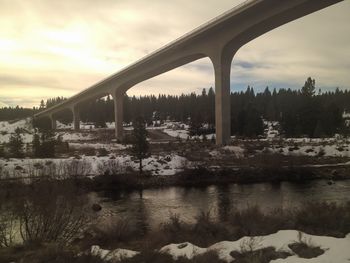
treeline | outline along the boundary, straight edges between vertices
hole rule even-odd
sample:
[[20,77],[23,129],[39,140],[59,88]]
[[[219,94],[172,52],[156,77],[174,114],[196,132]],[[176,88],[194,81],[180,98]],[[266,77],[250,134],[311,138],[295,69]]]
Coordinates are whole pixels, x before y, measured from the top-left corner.
[[14,120],[21,119],[33,116],[33,114],[40,111],[53,106],[67,99],[63,97],[55,97],[57,98],[52,98],[45,100],[47,101],[41,100],[40,104],[38,107],[28,108],[18,107],[20,106],[12,107],[8,107],[0,108],[0,121],[10,121]]
[[[337,89],[333,92],[322,93],[318,91],[316,95],[316,85],[315,80],[308,78],[301,90],[281,89],[271,91],[268,86],[263,92],[256,94],[253,88],[248,87],[246,91],[231,93],[231,129],[232,135],[247,136],[257,136],[263,134],[264,130],[263,120],[278,121],[281,125],[281,132],[287,136],[294,137],[302,136],[315,137],[332,136],[336,133],[347,134],[349,133],[342,117],[343,111],[350,111],[350,91]],[[174,96],[168,95],[132,97],[124,96],[124,121],[128,123],[141,114],[149,124],[169,119],[190,124],[191,134],[213,133],[215,128],[215,92],[211,87],[207,92],[204,88],[200,95],[193,93],[186,95]],[[103,123],[114,121],[114,108],[112,99],[107,97],[82,106],[81,115],[82,120],[98,123],[100,127]]]
[[17,106],[15,107],[5,107],[0,109],[0,121],[14,120],[19,119],[25,118],[31,116],[33,113],[33,109],[28,108],[24,108]]
[[[284,89],[272,90],[268,87],[262,92],[256,94],[251,86],[246,91],[231,93],[231,130],[233,135],[246,136],[257,136],[262,134],[264,130],[263,120],[278,121],[281,125],[281,132],[288,136],[296,137],[301,136],[315,137],[332,136],[336,133],[346,134],[349,132],[342,117],[343,111],[350,111],[350,91],[337,89],[332,92],[321,93],[320,91],[316,92],[316,85],[315,80],[308,78],[303,87],[299,90]],[[203,89],[202,93],[198,95],[194,93],[177,96],[168,95],[132,97],[124,96],[124,122],[129,123],[138,116],[142,116],[148,124],[160,123],[167,120],[179,121],[190,124],[192,135],[215,132],[215,92],[211,87],[209,90]],[[108,97],[88,102],[80,106],[80,116],[82,121],[95,123],[99,127],[105,127],[105,123],[114,121],[114,108],[113,101],[109,95]],[[42,101],[38,110],[59,103],[66,98],[58,97],[46,102]],[[63,112],[57,117],[61,122],[70,123],[72,119],[72,113],[68,110]],[[0,116],[3,110],[0,109]]]

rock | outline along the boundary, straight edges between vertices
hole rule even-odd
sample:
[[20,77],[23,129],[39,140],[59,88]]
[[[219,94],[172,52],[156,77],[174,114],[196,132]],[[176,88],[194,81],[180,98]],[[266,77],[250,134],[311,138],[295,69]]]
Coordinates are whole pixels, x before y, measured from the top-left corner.
[[103,210],[102,209],[101,205],[97,204],[93,204],[92,206],[92,210],[96,212]]
[[23,168],[22,167],[17,165],[15,168],[15,170],[23,170]]
[[333,185],[334,183],[334,181],[332,180],[330,180],[326,183],[329,185]]
[[187,247],[188,244],[187,243],[184,243],[180,244],[176,247],[179,249],[181,249]]

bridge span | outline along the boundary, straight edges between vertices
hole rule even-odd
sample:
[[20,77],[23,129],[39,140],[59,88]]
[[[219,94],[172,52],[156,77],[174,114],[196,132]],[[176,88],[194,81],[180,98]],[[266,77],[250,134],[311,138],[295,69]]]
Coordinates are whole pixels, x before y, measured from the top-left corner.
[[71,109],[73,116],[74,129],[78,130],[80,121],[79,114],[79,107],[83,102],[103,97],[110,94],[114,99],[115,121],[115,134],[117,139],[122,140],[123,136],[123,96],[128,89],[141,82],[168,71],[207,56],[213,64],[215,75],[215,111],[216,133],[216,143],[220,145],[228,143],[230,139],[230,74],[233,57],[242,46],[267,32],[287,23],[344,0],[248,0],[170,43],[137,61],[129,66],[73,96],[59,104],[35,114],[34,118],[50,117],[52,124],[52,128],[56,129],[56,114],[64,110]]

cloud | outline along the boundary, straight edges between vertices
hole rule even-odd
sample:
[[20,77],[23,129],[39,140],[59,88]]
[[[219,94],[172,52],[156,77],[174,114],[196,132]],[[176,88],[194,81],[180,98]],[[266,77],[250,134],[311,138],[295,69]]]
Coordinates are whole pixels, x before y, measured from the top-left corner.
[[[56,96],[71,96],[123,68],[142,57],[242,2],[243,0],[223,0],[219,1],[182,0],[166,1],[162,0],[144,1],[134,0],[122,1],[108,0],[42,1],[0,0],[0,100],[10,105],[19,104],[29,106],[37,105],[40,100]],[[231,75],[232,90],[241,90],[249,84],[261,90],[268,85],[272,87],[300,87],[308,76],[316,78],[317,85],[325,89],[331,89],[335,87],[350,88],[350,77],[348,73],[350,62],[346,55],[350,50],[349,18],[350,6],[349,0],[278,28],[249,43],[240,49],[233,60]],[[129,90],[128,94],[153,94],[162,93],[177,94],[200,90],[214,85],[213,67],[208,59],[203,59],[164,74],[139,84]]]

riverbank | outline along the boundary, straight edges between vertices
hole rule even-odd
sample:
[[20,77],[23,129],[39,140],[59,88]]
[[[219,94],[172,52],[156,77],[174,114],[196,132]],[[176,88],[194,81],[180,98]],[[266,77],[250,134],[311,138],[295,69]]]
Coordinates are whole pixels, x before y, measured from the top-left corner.
[[68,176],[60,178],[49,176],[15,178],[11,178],[0,180],[0,188],[5,189],[14,189],[22,187],[31,187],[32,184],[37,184],[41,182],[57,183],[59,185],[63,182],[73,182],[84,191],[139,191],[147,189],[158,189],[175,186],[188,187],[204,187],[213,185],[242,184],[267,183],[275,183],[288,182],[301,183],[314,180],[325,180],[330,186],[336,181],[350,179],[350,166],[348,162],[343,164],[318,165],[306,166],[280,167],[250,167],[217,169],[209,169],[204,167],[188,168],[174,175],[160,176],[155,176],[149,173],[145,172],[141,174],[137,172],[131,171],[123,173],[111,174],[106,174],[92,177],[82,176]]
[[[266,184],[259,184],[253,189],[249,184],[245,190],[243,184],[233,184],[230,191],[227,184],[216,187],[223,192],[215,192],[213,187],[193,188],[178,187],[179,197],[171,186],[167,196],[157,190],[147,190],[141,191],[144,195],[132,197],[133,194],[121,191],[115,202],[105,196],[91,199],[87,185],[84,181],[78,179],[48,180],[41,178],[34,184],[11,184],[0,190],[0,228],[6,236],[0,236],[0,242],[7,239],[7,245],[3,242],[0,246],[0,262],[39,263],[44,262],[61,263],[65,262],[80,263],[103,263],[108,255],[112,258],[134,251],[135,256],[129,259],[117,257],[120,263],[160,262],[175,262],[179,263],[200,262],[220,263],[229,261],[223,260],[220,249],[214,251],[210,249],[221,243],[230,244],[230,250],[225,252],[229,259],[235,258],[237,262],[252,262],[247,260],[252,258],[259,262],[264,262],[279,255],[276,251],[281,247],[295,244],[291,240],[287,242],[282,236],[291,236],[287,232],[279,231],[294,229],[293,239],[302,230],[301,246],[308,245],[312,251],[321,249],[331,262],[341,262],[330,256],[329,251],[336,251],[332,248],[346,243],[350,229],[350,202],[346,202],[340,197],[337,203],[329,202],[309,202],[307,193],[315,198],[310,200],[335,200],[330,198],[341,189],[347,194],[348,185],[336,180],[334,185],[328,185],[326,180],[317,184],[309,182],[307,190],[301,183],[293,185],[288,189],[285,183],[273,184],[268,188]],[[300,262],[300,257],[288,249],[285,260],[280,262]],[[271,235],[276,241],[276,249],[263,246],[261,241]],[[269,210],[264,206],[255,205],[252,196],[254,189],[261,189],[254,194],[264,205],[272,206]],[[244,191],[248,194],[250,202],[240,207],[237,198],[243,199]],[[332,246],[317,242],[320,236],[333,241]],[[298,191],[304,188],[299,197],[294,194],[290,195],[290,190],[297,185]],[[24,239],[24,243],[13,242],[7,238],[17,236]],[[183,257],[193,248],[204,253],[192,253],[190,258]],[[154,225],[154,214],[162,214],[162,220]],[[278,199],[283,196],[277,208],[273,207],[271,201]],[[287,205],[284,201],[289,194],[294,203]],[[270,196],[265,196],[273,190],[283,192]],[[21,232],[16,229],[17,221],[21,224]],[[193,219],[190,223],[186,218],[190,213]],[[131,197],[129,202],[124,203],[120,198],[125,199]],[[155,200],[163,204],[162,208],[156,205]],[[218,211],[214,211],[213,204],[217,204]],[[317,198],[318,193],[327,199]],[[173,252],[179,256],[175,261]],[[247,236],[254,237],[246,242]],[[176,198],[182,202],[173,202]],[[170,207],[175,212],[169,213]],[[117,194],[115,189],[110,192]]]
[[346,163],[342,165],[303,166],[291,167],[265,167],[261,168],[255,167],[249,167],[229,169],[208,169],[203,167],[199,167],[191,169],[186,169],[178,174],[166,176],[152,176],[146,173],[141,175],[137,173],[98,176],[87,180],[82,180],[88,189],[95,191],[130,190],[137,190],[153,188],[158,188],[174,186],[185,186],[183,187],[217,185],[233,183],[244,184],[267,182],[303,182],[311,180],[323,179],[328,181],[330,185],[336,180],[345,180],[350,179],[350,165]]
[[[219,220],[214,220],[209,212],[198,212],[195,223],[191,224],[183,222],[180,215],[171,215],[168,220],[155,229],[148,231],[133,228],[130,224],[128,219],[117,221],[110,225],[101,226],[81,225],[84,231],[69,242],[60,242],[60,235],[54,237],[47,235],[63,221],[52,220],[49,228],[41,229],[40,233],[35,240],[29,240],[24,244],[0,248],[0,262],[36,263],[40,262],[61,263],[65,262],[76,263],[88,262],[93,263],[112,262],[131,263],[178,262],[176,263],[204,262],[220,263],[227,262],[270,262],[270,260],[280,258],[282,262],[308,262],[307,259],[317,258],[329,262],[341,262],[349,256],[346,248],[350,242],[350,203],[345,204],[323,203],[307,203],[298,209],[282,209],[268,213],[255,206],[240,210],[233,210],[228,213],[226,218]],[[41,209],[37,209],[33,215],[40,215],[42,220],[52,216],[43,214]],[[62,207],[56,205],[54,211],[61,211]],[[75,223],[76,218],[72,217],[70,223]]]

